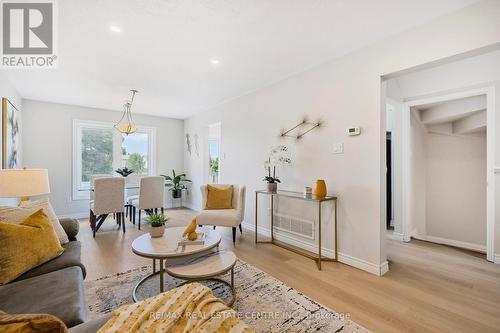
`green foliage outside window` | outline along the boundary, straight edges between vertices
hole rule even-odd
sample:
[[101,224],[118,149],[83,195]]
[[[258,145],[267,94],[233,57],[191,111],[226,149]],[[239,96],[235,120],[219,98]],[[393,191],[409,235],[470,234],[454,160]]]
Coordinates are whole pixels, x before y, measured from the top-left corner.
[[137,174],[143,174],[145,170],[146,163],[144,157],[138,153],[134,153],[130,154],[128,159],[127,162],[127,167],[133,170]]
[[211,159],[210,163],[210,167],[211,173],[212,175],[216,175],[218,173],[219,167],[219,159],[218,157],[214,159]]
[[111,174],[113,171],[113,136],[112,131],[99,129],[82,129],[82,136],[81,148],[82,160],[82,182],[90,182],[91,175],[96,174]]

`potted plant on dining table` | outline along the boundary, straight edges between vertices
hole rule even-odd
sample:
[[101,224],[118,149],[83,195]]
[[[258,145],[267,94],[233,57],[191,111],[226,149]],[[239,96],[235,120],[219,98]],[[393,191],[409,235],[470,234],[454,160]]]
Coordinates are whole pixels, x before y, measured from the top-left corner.
[[173,171],[172,169],[172,174],[171,176],[167,175],[160,175],[165,178],[167,182],[166,186],[169,187],[169,190],[172,191],[172,197],[175,199],[181,198],[183,189],[187,189],[186,182],[191,182],[191,180],[187,179],[186,178],[186,174],[176,174],[174,169]]

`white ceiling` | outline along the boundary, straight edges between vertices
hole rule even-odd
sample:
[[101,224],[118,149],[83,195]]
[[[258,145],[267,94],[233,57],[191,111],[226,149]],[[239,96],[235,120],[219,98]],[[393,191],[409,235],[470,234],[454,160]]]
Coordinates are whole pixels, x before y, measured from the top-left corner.
[[[128,95],[128,90],[134,88],[140,90],[133,112],[178,118],[185,118],[232,98],[239,96],[392,35],[473,3],[478,0],[288,0],[214,0],[208,1],[190,0],[59,0],[59,66],[57,70],[9,70],[7,74],[23,98],[119,110]],[[111,32],[110,24],[121,28],[121,33]],[[210,62],[215,59],[221,61],[217,66]]]

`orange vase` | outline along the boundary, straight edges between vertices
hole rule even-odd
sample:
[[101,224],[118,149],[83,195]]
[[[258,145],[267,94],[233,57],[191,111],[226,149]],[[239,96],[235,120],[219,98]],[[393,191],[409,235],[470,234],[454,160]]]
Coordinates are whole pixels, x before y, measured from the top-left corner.
[[314,191],[314,195],[317,197],[322,198],[326,196],[327,192],[327,190],[326,185],[324,180],[319,179],[319,180],[316,181],[316,185]]

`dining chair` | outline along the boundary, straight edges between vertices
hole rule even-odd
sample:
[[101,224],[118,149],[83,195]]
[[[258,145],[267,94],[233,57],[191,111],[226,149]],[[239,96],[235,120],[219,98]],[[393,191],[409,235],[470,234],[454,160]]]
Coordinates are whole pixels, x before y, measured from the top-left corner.
[[[95,180],[101,178],[105,178],[112,177],[112,175],[108,174],[95,174],[90,176],[90,187],[93,191],[95,184]],[[94,199],[94,192],[92,191],[90,191],[90,200],[93,201]]]
[[94,180],[94,195],[93,193],[94,200],[90,202],[90,223],[93,233],[94,239],[96,233],[108,216],[110,214],[115,214],[117,222],[123,229],[125,233],[124,208],[124,187],[125,183],[124,178],[118,177],[106,177],[104,178],[98,178]]
[[133,222],[135,225],[135,220],[137,209],[139,209],[138,216],[138,227],[140,231],[141,225],[141,211],[144,210],[147,214],[158,213],[158,208],[160,208],[163,215],[165,209],[163,208],[164,202],[165,180],[163,176],[150,176],[148,177],[142,177],[140,181],[139,197],[131,201],[133,208]]
[[[93,192],[94,187],[94,183],[96,179],[103,178],[113,177],[113,175],[109,174],[94,174],[90,176],[90,187],[91,189],[89,197],[91,203],[94,199],[94,190]],[[116,216],[117,215],[113,214],[113,217],[116,221]]]
[[[132,200],[139,199],[139,188],[140,180],[143,176],[135,174],[132,174],[125,178],[125,198],[126,196],[125,203],[125,216],[128,217],[130,222],[133,222],[133,211]],[[137,188],[131,188],[127,189],[127,185],[133,187],[137,186]]]

